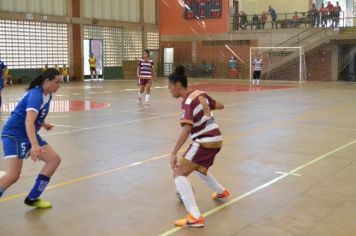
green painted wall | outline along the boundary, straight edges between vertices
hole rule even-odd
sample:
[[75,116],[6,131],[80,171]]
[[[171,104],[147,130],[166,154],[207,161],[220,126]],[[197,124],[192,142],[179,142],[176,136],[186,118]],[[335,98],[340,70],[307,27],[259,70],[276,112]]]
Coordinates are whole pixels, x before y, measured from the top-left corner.
[[[104,67],[104,76],[105,80],[112,80],[123,79],[123,67]],[[90,76],[86,75],[85,78],[86,79],[90,79]]]
[[36,77],[42,73],[42,69],[41,68],[38,68],[34,69],[10,69],[10,75],[12,76],[14,84],[15,83],[29,83],[32,79]]

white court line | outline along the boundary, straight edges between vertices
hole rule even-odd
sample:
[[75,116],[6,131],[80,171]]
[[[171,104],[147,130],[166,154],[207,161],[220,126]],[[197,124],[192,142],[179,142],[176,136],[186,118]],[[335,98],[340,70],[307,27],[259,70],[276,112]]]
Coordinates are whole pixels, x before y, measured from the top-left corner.
[[158,119],[175,115],[175,116],[180,114],[178,113],[171,113],[173,114],[169,114],[161,116],[156,116],[148,118],[139,119],[127,121],[114,123],[105,125],[89,127],[90,128],[84,128],[67,131],[59,132],[48,134],[43,135],[44,137],[47,136],[52,136],[62,134],[66,134],[71,133],[84,131],[96,129],[103,128],[111,127],[125,124],[129,124],[137,122],[149,120]]
[[71,117],[69,115],[63,116],[53,116],[51,115],[46,118],[64,118]]
[[112,91],[104,91],[100,92],[88,92],[91,94],[101,94],[112,93]]
[[139,91],[139,89],[125,89],[122,91]]
[[297,173],[290,174],[286,172],[281,172],[279,171],[274,173],[278,174],[287,175],[288,175],[300,177],[303,176],[301,174],[297,174]]
[[51,123],[51,125],[53,125],[55,127],[65,127],[79,129],[84,129],[84,127],[82,127],[67,125],[55,124]]

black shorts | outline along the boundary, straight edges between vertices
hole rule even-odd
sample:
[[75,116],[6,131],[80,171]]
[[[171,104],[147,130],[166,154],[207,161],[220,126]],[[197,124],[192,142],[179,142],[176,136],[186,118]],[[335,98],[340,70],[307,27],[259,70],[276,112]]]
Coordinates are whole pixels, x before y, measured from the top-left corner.
[[92,72],[96,72],[96,67],[90,67],[90,71]]
[[253,71],[253,79],[260,79],[261,73],[261,71]]

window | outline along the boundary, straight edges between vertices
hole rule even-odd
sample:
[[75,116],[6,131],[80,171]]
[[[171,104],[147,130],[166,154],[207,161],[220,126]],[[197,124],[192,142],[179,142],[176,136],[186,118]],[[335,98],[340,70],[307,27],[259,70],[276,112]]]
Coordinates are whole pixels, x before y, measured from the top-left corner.
[[122,66],[122,28],[108,27],[94,26],[84,25],[84,39],[102,39],[104,47],[104,67]]
[[6,20],[0,20],[0,39],[1,43],[0,52],[0,57],[9,68],[23,69],[26,68],[42,68],[45,64],[49,64],[49,66],[68,64],[69,60],[68,33],[68,28],[67,24],[63,24],[42,22],[16,21]]

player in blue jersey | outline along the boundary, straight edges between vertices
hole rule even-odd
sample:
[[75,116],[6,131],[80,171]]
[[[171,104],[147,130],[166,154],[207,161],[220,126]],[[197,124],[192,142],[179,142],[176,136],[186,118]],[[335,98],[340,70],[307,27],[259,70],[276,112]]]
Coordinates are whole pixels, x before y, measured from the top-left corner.
[[41,138],[38,132],[42,127],[48,131],[52,129],[52,125],[45,123],[45,119],[49,111],[50,103],[53,94],[59,89],[62,77],[59,71],[54,68],[51,68],[46,70],[39,76],[34,79],[30,84],[27,92],[19,102],[4,126],[2,132],[2,140],[5,158],[6,172],[4,176],[0,178],[0,197],[3,195],[4,191],[19,179],[24,159],[30,156],[33,161],[43,161],[45,164],[37,178],[34,185],[25,200],[25,204],[39,208],[49,208],[52,206],[50,202],[42,201],[39,197],[48,184],[51,177],[59,165],[61,160],[59,156],[46,141]]
[[2,105],[2,99],[1,92],[4,87],[6,81],[5,74],[6,66],[0,59],[0,109]]

